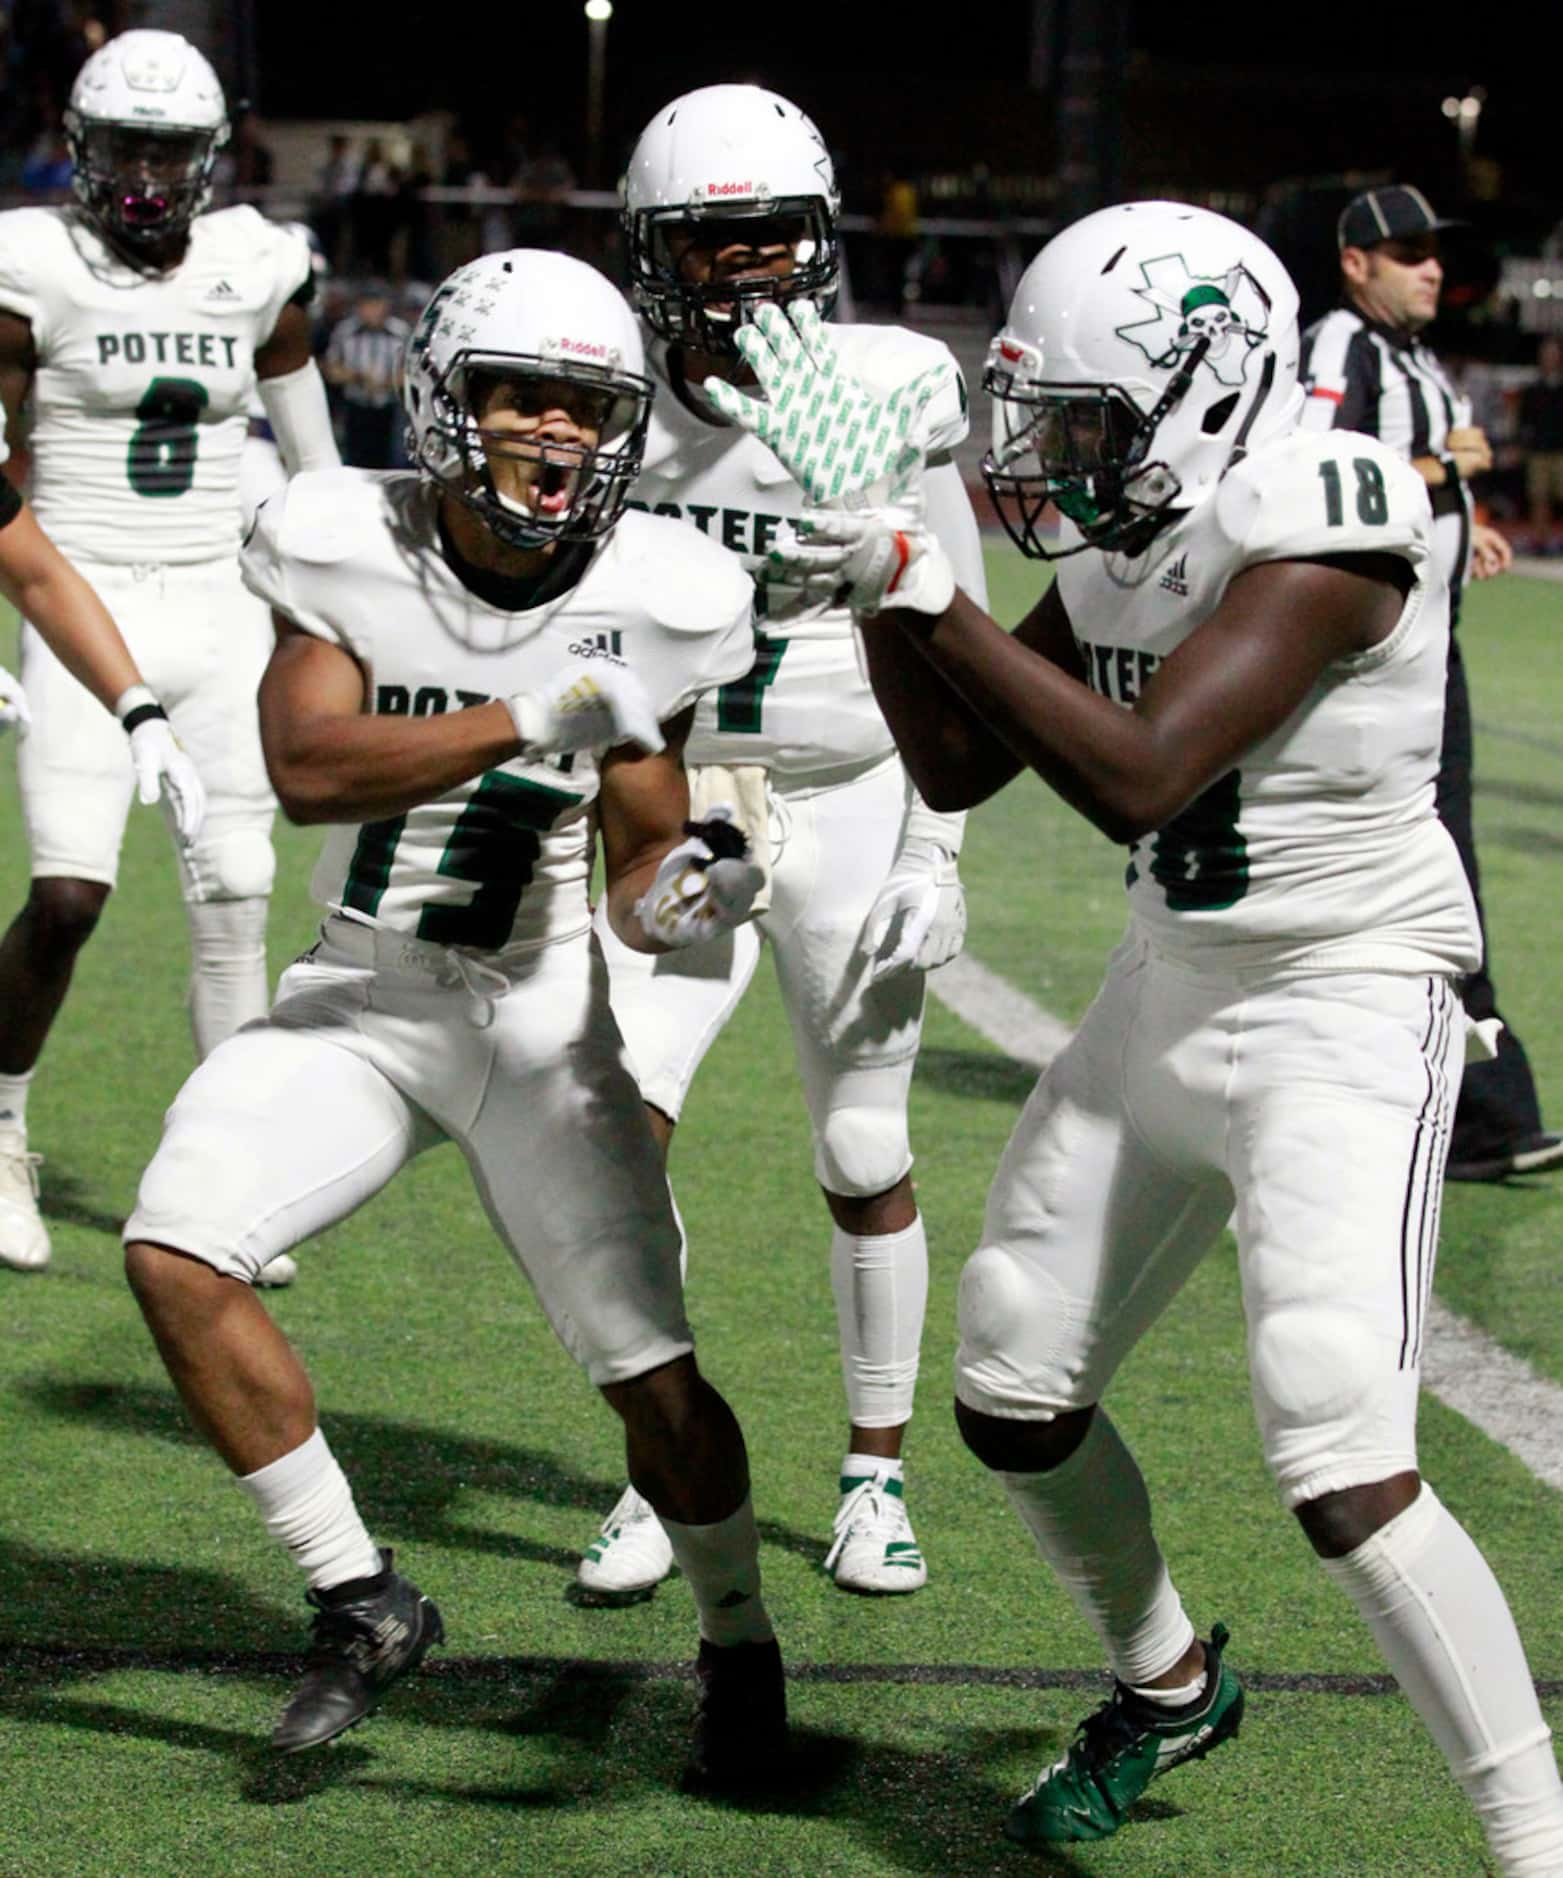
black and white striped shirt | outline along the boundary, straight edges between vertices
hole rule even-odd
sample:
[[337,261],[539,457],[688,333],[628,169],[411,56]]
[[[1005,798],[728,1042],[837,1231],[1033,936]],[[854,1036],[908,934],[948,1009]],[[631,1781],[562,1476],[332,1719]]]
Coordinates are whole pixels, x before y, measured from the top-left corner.
[[347,403],[382,408],[398,401],[401,363],[410,329],[406,323],[392,315],[380,326],[370,326],[353,314],[342,320],[332,333],[326,356],[328,363],[345,369],[354,376],[344,385],[342,394]]
[[[1407,459],[1445,456],[1449,429],[1470,423],[1469,403],[1457,392],[1434,354],[1417,340],[1376,325],[1350,306],[1338,307],[1309,328],[1302,340],[1301,375],[1307,398],[1301,425],[1312,430],[1348,429],[1376,437]],[[1434,538],[1456,610],[1469,559],[1472,506],[1469,488],[1448,465],[1449,481],[1429,490],[1435,518]]]

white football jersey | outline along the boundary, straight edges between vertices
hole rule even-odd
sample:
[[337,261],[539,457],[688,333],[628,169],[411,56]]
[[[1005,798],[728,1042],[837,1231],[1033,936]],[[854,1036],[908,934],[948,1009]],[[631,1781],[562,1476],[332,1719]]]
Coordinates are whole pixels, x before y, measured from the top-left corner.
[[1415,580],[1398,624],[1386,641],[1330,669],[1287,721],[1162,829],[1134,843],[1127,875],[1132,916],[1163,951],[1239,967],[1280,964],[1305,969],[1466,972],[1481,954],[1474,907],[1452,840],[1434,811],[1434,783],[1440,752],[1449,625],[1447,587],[1430,553],[1432,520],[1425,483],[1388,448],[1359,434],[1296,432],[1259,449],[1226,475],[1215,493],[1135,557],[1087,551],[1060,563],[1059,588],[1094,690],[1130,706],[1159,664],[1216,609],[1233,577],[1254,563],[1364,552],[1392,553],[1409,561]]
[[[762,764],[783,782],[818,781],[854,773],[889,755],[895,746],[858,658],[850,610],[809,602],[769,583],[757,589],[756,654],[744,677],[701,701],[687,753],[690,763]],[[809,507],[803,491],[769,449],[717,415],[698,390],[672,382],[665,343],[648,345],[648,364],[657,385],[644,468],[635,486],[632,506],[688,522],[759,570],[782,524]],[[954,360],[943,343],[893,327],[833,325],[829,329],[845,372],[873,390],[886,393],[937,363]],[[930,455],[946,452],[967,435],[968,423],[965,388],[956,370],[949,391],[931,409]]]
[[40,520],[67,555],[86,560],[128,563],[189,563],[232,556],[240,544],[238,474],[257,349],[271,337],[283,307],[312,274],[304,236],[268,222],[251,207],[238,206],[195,218],[185,259],[165,275],[144,274],[117,257],[75,208],[26,208],[0,213],[0,308],[29,320],[38,361],[32,394],[30,497]]
[[[423,717],[499,699],[553,682],[575,660],[618,658],[635,670],[663,722],[685,709],[702,690],[738,679],[752,662],[752,585],[735,557],[670,522],[626,514],[570,591],[529,611],[506,612],[471,593],[445,561],[438,536],[436,491],[415,473],[334,469],[300,474],[262,506],[240,562],[248,586],[300,628],[348,649],[366,674],[366,711]],[[487,951],[563,940],[586,930],[599,776],[589,754],[510,761],[396,818],[330,829],[311,885],[316,898],[331,910],[433,942]]]

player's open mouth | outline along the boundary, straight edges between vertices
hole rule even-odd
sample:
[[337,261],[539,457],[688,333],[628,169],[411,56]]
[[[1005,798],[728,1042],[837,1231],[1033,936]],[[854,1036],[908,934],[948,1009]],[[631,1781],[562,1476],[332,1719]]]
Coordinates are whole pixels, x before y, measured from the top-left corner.
[[544,515],[557,516],[565,512],[572,498],[576,475],[575,466],[546,460],[539,469],[531,490],[535,510]]

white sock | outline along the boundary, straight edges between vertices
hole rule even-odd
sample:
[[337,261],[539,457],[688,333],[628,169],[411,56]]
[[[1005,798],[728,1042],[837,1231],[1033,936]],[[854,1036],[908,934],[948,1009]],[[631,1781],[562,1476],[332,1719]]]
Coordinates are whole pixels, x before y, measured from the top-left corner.
[[1105,1647],[1114,1675],[1129,1686],[1142,1687],[1175,1666],[1196,1639],[1152,1532],[1148,1493],[1138,1468],[1107,1415],[1098,1408],[1085,1439],[1061,1466],[1042,1473],[998,1473],[1012,1504],[1032,1534],[1039,1549]]
[[1500,1586],[1473,1541],[1424,1482],[1416,1501],[1345,1558],[1321,1560],[1325,1571],[1355,1603],[1405,1694],[1426,1724],[1480,1818],[1499,1869],[1515,1878],[1555,1878],[1563,1869],[1563,1788],[1520,1639]]
[[831,1260],[844,1382],[850,1422],[860,1428],[900,1427],[911,1418],[928,1290],[927,1236],[920,1215],[905,1230],[885,1235],[850,1235],[837,1227],[833,1230]]
[[0,1128],[13,1128],[26,1135],[26,1108],[28,1092],[35,1070],[30,1070],[16,1075],[0,1075]]
[[197,1055],[201,1060],[244,1024],[265,1014],[269,1004],[265,934],[268,900],[264,897],[235,900],[192,902],[187,905],[192,941],[191,1017]]
[[1130,1686],[1133,1694],[1149,1702],[1170,1707],[1181,1707],[1189,1705],[1205,1694],[1209,1684],[1209,1672],[1203,1669],[1195,1678],[1188,1683],[1169,1687]]
[[237,1481],[255,1501],[267,1530],[288,1548],[315,1590],[378,1574],[382,1569],[381,1556],[358,1515],[350,1487],[318,1427],[306,1442],[274,1462]]
[[867,1479],[893,1480],[899,1482],[904,1481],[904,1463],[899,1457],[876,1456],[850,1452],[842,1460],[840,1476],[843,1492]]
[[664,1517],[660,1519],[678,1565],[689,1584],[697,1605],[701,1637],[718,1645],[769,1641],[774,1633],[761,1596],[757,1532],[751,1498],[747,1494],[739,1508],[725,1519],[711,1524],[684,1525]]

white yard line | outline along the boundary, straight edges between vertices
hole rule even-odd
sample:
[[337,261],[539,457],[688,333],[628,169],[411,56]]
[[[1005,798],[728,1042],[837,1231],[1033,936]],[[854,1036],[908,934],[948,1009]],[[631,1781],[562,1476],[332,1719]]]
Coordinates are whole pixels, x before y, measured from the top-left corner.
[[[1563,1390],[1479,1329],[1433,1299],[1428,1313],[1422,1363],[1423,1387],[1517,1457],[1538,1479],[1563,1492]],[[1071,1034],[1068,1027],[1007,981],[965,954],[929,977],[929,992],[973,1029],[1012,1059],[1040,1069],[1055,1057]]]

